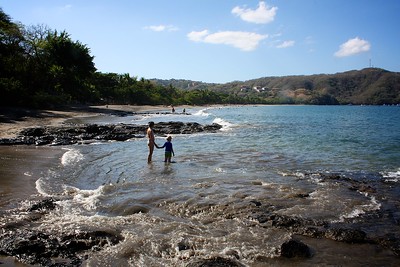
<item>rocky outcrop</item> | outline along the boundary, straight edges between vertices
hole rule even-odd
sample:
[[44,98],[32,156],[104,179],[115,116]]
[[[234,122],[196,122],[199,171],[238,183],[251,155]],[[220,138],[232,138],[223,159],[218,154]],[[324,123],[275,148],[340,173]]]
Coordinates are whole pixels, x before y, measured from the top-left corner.
[[57,205],[55,199],[51,198],[47,198],[31,205],[32,206],[25,211],[29,214],[20,220],[11,222],[4,226],[0,238],[0,255],[16,257],[20,261],[30,265],[51,266],[80,266],[90,253],[101,250],[106,246],[112,246],[117,244],[124,239],[119,233],[115,232],[98,230],[94,231],[77,231],[61,233],[54,233],[43,230],[39,231],[30,226],[30,223],[37,221],[48,212],[55,209]]
[[312,257],[312,253],[310,248],[305,244],[300,241],[292,239],[281,245],[281,255],[282,257],[291,258],[295,257],[308,258]]
[[1,235],[0,244],[0,254],[4,255],[17,257],[22,262],[33,265],[50,266],[80,266],[85,257],[85,251],[89,252],[101,250],[105,245],[117,245],[123,238],[120,234],[103,231],[84,231],[77,233],[67,233],[63,235],[54,235],[25,229],[6,233]]
[[[7,139],[0,139],[0,145],[34,145],[38,146],[45,145],[69,145],[79,143],[84,143],[94,141],[125,141],[134,138],[141,138],[145,137],[145,132],[147,128],[147,125],[126,124],[114,124],[106,125],[90,124],[88,125],[74,125],[58,127],[46,127],[28,128],[21,131],[18,137]],[[177,134],[188,134],[204,132],[216,132],[222,128],[222,126],[218,124],[204,125],[194,122],[185,123],[181,122],[161,122],[156,124],[155,125],[154,130],[158,135]]]
[[219,257],[213,257],[215,258],[206,259],[202,259],[196,260],[186,265],[186,267],[234,267],[242,267],[246,266],[232,259]]

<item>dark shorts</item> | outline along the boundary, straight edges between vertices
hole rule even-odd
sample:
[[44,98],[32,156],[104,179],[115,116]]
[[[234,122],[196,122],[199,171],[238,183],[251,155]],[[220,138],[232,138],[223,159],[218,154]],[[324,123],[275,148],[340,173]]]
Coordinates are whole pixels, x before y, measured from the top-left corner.
[[172,152],[170,151],[166,151],[165,153],[165,157],[172,157]]

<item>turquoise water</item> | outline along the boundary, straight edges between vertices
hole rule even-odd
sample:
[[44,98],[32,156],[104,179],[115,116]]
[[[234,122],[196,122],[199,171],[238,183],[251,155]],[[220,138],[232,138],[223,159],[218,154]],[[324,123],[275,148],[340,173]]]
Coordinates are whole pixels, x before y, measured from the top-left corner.
[[[43,173],[36,185],[41,195],[58,197],[61,209],[48,215],[38,228],[64,231],[91,228],[113,229],[121,232],[126,239],[122,244],[107,249],[107,253],[94,253],[88,261],[88,267],[100,262],[107,266],[181,266],[196,258],[204,258],[214,255],[228,256],[233,251],[239,255],[240,262],[249,266],[290,266],[294,263],[276,260],[280,245],[294,234],[288,231],[263,227],[249,215],[249,202],[257,201],[275,208],[279,214],[343,224],[350,228],[355,221],[360,222],[365,216],[389,211],[394,220],[380,215],[370,224],[381,225],[380,230],[368,225],[362,226],[368,234],[374,236],[384,233],[398,233],[400,229],[395,221],[399,219],[400,171],[400,106],[230,106],[186,109],[191,114],[154,114],[142,116],[89,118],[104,123],[132,123],[145,124],[149,121],[174,121],[197,122],[203,124],[218,123],[224,126],[220,132],[173,136],[176,163],[164,164],[163,150],[156,150],[152,164],[147,164],[147,149],[145,137],[124,142],[98,143],[64,147],[65,152],[58,165]],[[369,264],[369,266],[392,265],[396,259],[391,253],[377,249],[372,245],[359,246],[326,240],[307,240],[317,251],[312,260],[295,262],[296,266]],[[356,182],[371,186],[376,190],[372,193],[349,189]],[[175,247],[183,240],[192,244],[193,249],[180,251]],[[326,175],[334,174],[347,179],[324,179]],[[156,134],[156,142],[161,145],[166,138]],[[300,194],[308,196],[304,198],[294,197]]]

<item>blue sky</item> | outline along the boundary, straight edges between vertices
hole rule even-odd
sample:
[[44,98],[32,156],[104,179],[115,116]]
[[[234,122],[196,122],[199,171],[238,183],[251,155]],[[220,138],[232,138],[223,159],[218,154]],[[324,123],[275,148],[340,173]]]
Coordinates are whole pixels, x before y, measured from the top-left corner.
[[329,74],[372,66],[398,72],[400,71],[400,0],[268,0],[264,1],[242,0],[113,0],[0,0],[0,7],[16,22],[20,22],[26,26],[44,24],[54,30],[64,30],[70,34],[72,39],[87,45],[90,49],[97,69],[102,72],[128,73],[139,78],[184,79],[207,82],[224,83],[238,80],[243,81],[263,77],[292,75]]

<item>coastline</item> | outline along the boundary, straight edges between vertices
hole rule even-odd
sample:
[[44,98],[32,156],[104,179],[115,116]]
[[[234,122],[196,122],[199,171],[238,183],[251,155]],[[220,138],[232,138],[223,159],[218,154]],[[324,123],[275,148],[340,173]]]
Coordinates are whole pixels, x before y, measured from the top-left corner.
[[[36,187],[36,182],[45,171],[60,163],[60,159],[65,151],[58,147],[41,147],[20,145],[22,146],[4,146],[0,147],[0,157],[1,161],[0,168],[0,203],[0,215],[5,210],[16,208],[17,203],[28,200],[29,201],[39,197]],[[57,110],[38,110],[8,107],[0,107],[0,138],[15,138],[23,129],[32,127],[45,126],[62,126],[66,121],[76,118],[85,118],[100,115],[109,115],[121,113],[141,113],[146,112],[169,111],[171,107],[165,106],[152,106],[148,105],[142,106],[120,105],[105,105],[101,106],[84,106],[74,107]],[[20,262],[14,258],[0,255],[0,265],[19,267],[30,266]],[[194,107],[190,106],[179,106],[174,108],[179,112],[184,108],[188,109]]]
[[[100,106],[82,106],[66,108],[61,110],[45,109],[47,110],[37,110],[17,108],[0,108],[0,138],[13,138],[17,136],[21,130],[31,127],[46,126],[59,126],[66,122],[67,120],[75,118],[82,118],[100,115],[110,115],[120,113],[127,113],[129,112],[134,113],[149,112],[170,110],[171,107],[162,105],[156,106],[145,105],[141,106],[125,105],[104,105]],[[178,106],[174,108],[179,112],[185,108],[188,109],[194,106]]]

